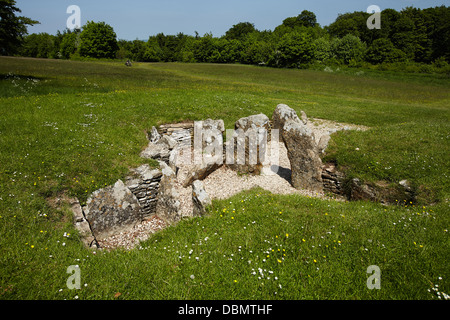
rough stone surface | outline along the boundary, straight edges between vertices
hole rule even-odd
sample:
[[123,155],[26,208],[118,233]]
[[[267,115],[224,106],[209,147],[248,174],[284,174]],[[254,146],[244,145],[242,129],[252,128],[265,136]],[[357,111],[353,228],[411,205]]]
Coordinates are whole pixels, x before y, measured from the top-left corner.
[[[270,120],[265,114],[259,114],[239,119],[235,124],[235,131],[233,137],[233,143],[231,144],[227,140],[227,147],[233,148],[233,150],[227,153],[234,155],[233,163],[230,163],[230,159],[226,160],[228,167],[241,173],[245,173],[257,175],[261,174],[261,171],[265,160],[267,144],[269,140],[270,130]],[[239,150],[245,150],[242,155]]]
[[194,133],[194,121],[188,122],[169,124],[160,125],[158,131],[160,135],[168,135],[175,139],[179,143],[183,145],[191,145]]
[[334,163],[328,163],[323,165],[322,172],[322,178],[324,190],[325,191],[331,192],[338,195],[344,195],[344,183],[345,175],[338,171]]
[[98,247],[97,241],[94,235],[91,230],[89,223],[86,219],[84,215],[83,211],[78,199],[70,199],[70,203],[71,209],[74,215],[74,225],[76,230],[78,230],[80,236],[85,246],[90,247]]
[[114,185],[95,191],[89,198],[86,205],[83,209],[86,218],[90,225],[92,231],[97,239],[101,239],[122,231],[142,221],[142,214],[140,208],[139,202],[135,195],[125,185],[120,179]]
[[169,151],[175,148],[177,144],[177,141],[171,136],[167,135],[163,135],[158,141],[157,144],[161,145],[169,150]]
[[272,116],[272,123],[273,129],[275,129],[282,130],[286,121],[290,119],[297,122],[301,122],[301,121],[297,114],[295,110],[284,104],[278,104]]
[[177,223],[181,218],[179,194],[176,189],[176,175],[174,171],[166,164],[164,162],[160,162],[162,170],[162,177],[160,182],[160,186],[158,195],[158,199],[156,207],[156,215],[161,218],[169,224]]
[[158,143],[150,142],[149,143],[145,150],[141,152],[140,156],[143,158],[148,159],[154,159],[163,161],[168,162],[170,155],[170,151],[167,145],[162,143]]
[[318,152],[321,154],[324,154],[329,142],[331,138],[330,136],[331,135],[325,134],[321,136],[319,141],[317,145]]
[[211,204],[211,199],[205,190],[202,181],[198,180],[197,180],[193,182],[192,187],[192,195],[194,207],[193,214],[195,216],[200,216],[204,214],[206,210],[206,207]]
[[154,143],[158,142],[161,137],[161,136],[155,127],[153,125],[150,135],[150,142]]
[[224,124],[223,120],[218,120],[206,119],[208,120],[194,122],[194,161],[197,165],[201,156],[205,155],[212,156],[216,156],[223,155],[223,134],[225,130]]
[[316,191],[323,191],[322,172],[322,162],[319,156],[313,132],[302,122],[289,118],[284,123],[281,134],[287,149],[291,167],[291,177],[292,185],[296,188],[310,189]]
[[223,158],[222,160],[223,155],[218,155],[216,156],[204,157],[202,164],[195,164],[188,167],[187,170],[186,177],[183,183],[183,187],[187,187],[192,184],[196,180],[203,180],[210,174],[216,170],[223,165]]
[[149,217],[155,214],[156,209],[157,197],[159,189],[159,185],[162,177],[162,173],[161,170],[155,169],[151,169],[149,165],[147,164],[131,170],[131,175],[126,178],[125,184],[131,191],[135,195],[138,200],[140,205],[143,218]]

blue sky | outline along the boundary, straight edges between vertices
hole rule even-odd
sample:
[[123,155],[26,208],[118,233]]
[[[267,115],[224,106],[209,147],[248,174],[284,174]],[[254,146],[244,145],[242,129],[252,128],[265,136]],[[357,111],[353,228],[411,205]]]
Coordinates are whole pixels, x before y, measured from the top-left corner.
[[224,1],[208,0],[124,0],[120,1],[92,0],[16,0],[17,5],[22,11],[22,15],[40,21],[41,24],[28,28],[29,33],[46,32],[50,34],[56,34],[57,30],[63,31],[66,27],[66,22],[70,15],[65,12],[70,5],[78,5],[81,10],[81,21],[82,25],[91,20],[96,22],[103,21],[111,25],[114,29],[119,39],[133,40],[138,39],[146,40],[149,36],[162,32],[166,34],[176,34],[180,32],[191,35],[197,31],[201,36],[210,31],[214,36],[221,36],[232,26],[240,22],[252,22],[258,30],[272,30],[288,17],[297,16],[302,10],[309,10],[316,14],[318,22],[323,26],[328,25],[334,21],[339,13],[358,11],[366,11],[370,5],[377,5],[382,9],[391,8],[399,11],[408,6],[413,6],[417,8],[425,8],[443,5],[449,5],[448,0],[317,0],[228,0]]

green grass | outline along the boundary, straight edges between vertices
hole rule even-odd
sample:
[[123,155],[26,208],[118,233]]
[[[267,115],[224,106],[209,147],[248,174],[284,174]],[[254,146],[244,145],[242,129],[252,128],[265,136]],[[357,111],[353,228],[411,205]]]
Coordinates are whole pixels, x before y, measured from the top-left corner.
[[[184,64],[137,64],[129,69],[118,63],[45,60],[0,57],[0,299],[107,299],[113,299],[117,292],[122,293],[118,299],[438,299],[437,291],[448,293],[450,288],[448,264],[449,128],[450,83],[448,78],[416,75],[389,75],[384,78],[378,73],[353,74],[349,72],[331,73],[308,70],[285,70],[236,65]],[[411,205],[386,206],[363,202],[350,203],[326,201],[297,196],[277,196],[258,190],[247,191],[226,201],[215,201],[206,217],[184,221],[154,236],[133,251],[93,252],[83,247],[73,227],[71,213],[66,209],[58,212],[46,200],[63,192],[76,196],[84,203],[90,193],[125,176],[129,169],[147,162],[138,155],[147,144],[146,131],[156,124],[191,119],[222,118],[229,129],[241,117],[262,112],[270,116],[278,103],[285,103],[297,110],[304,110],[308,116],[371,126],[368,132],[344,132],[334,135],[326,157],[353,175],[368,181],[386,180],[393,183],[403,179],[410,179],[418,193],[418,203]],[[66,286],[68,266],[78,264],[81,270],[82,289],[71,291]],[[381,290],[367,290],[367,269],[372,264],[381,268]]]

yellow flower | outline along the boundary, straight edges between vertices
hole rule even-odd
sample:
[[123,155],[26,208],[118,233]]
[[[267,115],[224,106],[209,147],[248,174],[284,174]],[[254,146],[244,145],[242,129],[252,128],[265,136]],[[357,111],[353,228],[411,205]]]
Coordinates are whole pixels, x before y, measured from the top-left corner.
[[306,242],[306,240],[304,239],[301,240],[304,242]]
[[313,262],[316,263],[317,262],[314,258]]
[[31,248],[34,248],[34,245],[31,245]]
[[286,233],[286,237],[289,237],[289,235],[290,234]]
[[277,259],[278,263],[279,263],[283,262],[279,259]]

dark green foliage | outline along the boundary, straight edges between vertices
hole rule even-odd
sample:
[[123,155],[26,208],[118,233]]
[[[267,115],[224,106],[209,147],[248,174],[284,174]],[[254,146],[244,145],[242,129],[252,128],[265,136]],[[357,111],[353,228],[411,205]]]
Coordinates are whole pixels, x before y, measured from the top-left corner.
[[[234,25],[221,37],[214,37],[210,32],[201,37],[197,32],[192,36],[181,33],[174,35],[157,34],[149,37],[148,41],[137,40],[131,41],[123,40],[117,41],[113,29],[104,23],[88,22],[81,34],[79,30],[73,33],[68,30],[55,36],[46,34],[32,35],[26,38],[20,52],[22,56],[57,58],[83,57],[128,59],[145,62],[170,62],[241,63],[276,67],[301,68],[317,65],[348,65],[352,67],[373,64],[385,64],[380,68],[386,68],[385,63],[408,63],[410,68],[416,62],[418,72],[429,72],[434,68],[449,68],[441,62],[450,62],[450,7],[443,6],[427,9],[419,9],[408,7],[400,11],[386,9],[381,12],[381,29],[368,29],[367,21],[371,14],[361,11],[351,13],[339,14],[336,20],[328,26],[322,27],[317,23],[316,15],[312,12],[304,10],[297,16],[287,18],[273,30],[259,31],[251,22],[241,22]],[[433,61],[442,61],[437,64]]]
[[298,67],[302,64],[308,63],[312,58],[314,49],[314,45],[310,36],[306,33],[302,33],[293,32],[284,35],[278,46],[273,63],[275,66],[288,67]]
[[25,56],[31,57],[44,58],[53,58],[53,54],[54,42],[55,36],[50,35],[47,33],[40,33],[38,34],[32,34],[26,37],[25,38],[21,50],[21,54]]
[[249,22],[242,22],[244,23],[239,23],[235,25],[226,32],[225,37],[226,39],[231,40],[243,40],[248,34],[253,32],[256,31],[254,24],[253,24]]
[[79,47],[80,43],[80,38],[81,30],[78,29],[73,32],[69,31],[71,30],[66,30],[65,34],[63,35],[62,40],[60,46],[60,57],[68,59],[69,58],[74,54],[76,53]]
[[83,30],[80,36],[80,44],[79,51],[80,55],[84,57],[99,58],[115,58],[116,53],[119,48],[117,42],[116,35],[112,27],[108,25],[104,22],[94,23],[96,22],[89,21],[83,28]]
[[0,0],[0,54],[5,55],[9,55],[17,53],[23,41],[23,36],[27,34],[27,26],[30,25],[38,24],[39,22],[26,17],[16,16],[16,12],[20,13],[21,11],[16,5],[16,0]]
[[366,56],[366,60],[372,63],[377,64],[385,62],[395,62],[404,61],[407,55],[401,50],[396,48],[389,39],[383,38],[379,39],[375,40],[369,48],[367,52]]
[[337,59],[341,61],[345,64],[349,64],[351,60],[357,61],[361,61],[363,59],[365,51],[365,43],[361,42],[361,40],[356,36],[348,34],[342,38],[338,38],[334,39],[331,45],[331,49]]

